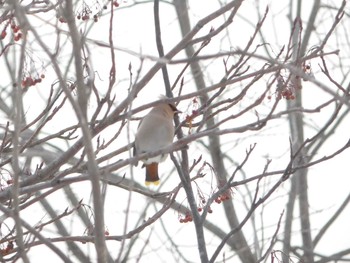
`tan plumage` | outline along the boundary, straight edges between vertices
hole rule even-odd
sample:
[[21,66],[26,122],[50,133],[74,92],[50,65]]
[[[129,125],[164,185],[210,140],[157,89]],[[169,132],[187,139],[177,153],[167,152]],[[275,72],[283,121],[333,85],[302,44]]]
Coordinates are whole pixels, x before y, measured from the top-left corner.
[[[134,155],[156,151],[169,145],[173,142],[174,133],[175,129],[173,123],[173,118],[175,113],[179,112],[173,104],[164,103],[154,107],[141,121],[135,137]],[[159,185],[158,167],[158,163],[163,161],[167,158],[168,154],[164,154],[143,160],[142,161],[146,169],[146,177],[145,184],[147,185],[152,184]]]

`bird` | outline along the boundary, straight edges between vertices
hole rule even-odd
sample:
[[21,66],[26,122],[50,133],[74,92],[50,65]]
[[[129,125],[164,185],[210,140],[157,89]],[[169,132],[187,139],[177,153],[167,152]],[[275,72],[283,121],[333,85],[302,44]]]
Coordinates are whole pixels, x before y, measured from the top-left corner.
[[[175,128],[173,122],[174,115],[180,112],[173,103],[161,103],[153,108],[140,122],[135,136],[133,156],[140,154],[147,153],[156,151],[172,144],[174,136]],[[156,156],[141,160],[146,171],[145,185],[148,186],[152,184],[157,185],[160,183],[158,171],[158,164],[166,160],[168,154],[163,154]],[[163,98],[168,98],[164,96]]]

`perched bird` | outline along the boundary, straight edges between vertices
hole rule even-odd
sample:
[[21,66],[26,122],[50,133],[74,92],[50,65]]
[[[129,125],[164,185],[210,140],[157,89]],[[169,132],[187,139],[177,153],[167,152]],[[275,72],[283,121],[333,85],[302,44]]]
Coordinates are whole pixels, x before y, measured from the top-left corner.
[[[173,122],[173,118],[176,113],[179,113],[175,105],[166,103],[162,103],[154,107],[140,122],[135,138],[134,151],[134,155],[152,152],[160,149],[172,144],[175,130]],[[146,167],[146,175],[145,184],[148,185],[152,184],[157,185],[159,184],[158,163],[163,161],[167,158],[168,154],[161,154],[161,155],[142,160],[144,164],[143,167]]]

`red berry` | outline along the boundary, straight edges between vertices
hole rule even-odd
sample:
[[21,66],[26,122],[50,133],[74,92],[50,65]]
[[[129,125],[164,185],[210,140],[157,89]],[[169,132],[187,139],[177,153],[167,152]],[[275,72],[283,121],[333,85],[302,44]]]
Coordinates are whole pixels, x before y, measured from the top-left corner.
[[227,195],[223,195],[223,197],[222,195],[220,199],[222,200],[220,201],[225,201],[230,199],[231,198]]
[[40,78],[41,76],[41,79],[44,79],[45,78],[45,74],[41,74]]
[[15,41],[19,41],[22,37],[22,33],[18,33],[14,38]]
[[34,80],[33,81],[32,77],[28,76],[30,77],[26,77],[23,81],[22,79],[22,86],[25,87],[29,87],[34,85],[35,84],[36,84]]
[[197,210],[198,212],[202,212],[203,209],[200,207],[198,207]]
[[2,39],[4,39],[5,38],[7,34],[6,31],[2,31],[0,37]]
[[109,231],[107,229],[105,232],[105,236],[109,236]]

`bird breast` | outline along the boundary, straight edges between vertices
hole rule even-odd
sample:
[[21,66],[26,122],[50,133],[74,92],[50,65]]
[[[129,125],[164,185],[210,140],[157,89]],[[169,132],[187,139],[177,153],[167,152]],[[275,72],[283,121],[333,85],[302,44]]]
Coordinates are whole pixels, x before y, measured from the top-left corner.
[[[171,119],[167,120],[166,121],[162,115],[157,116],[153,115],[151,119],[147,118],[151,116],[146,116],[142,121],[136,135],[135,142],[136,151],[138,154],[156,151],[169,145],[172,143],[174,135],[174,127]],[[167,155],[162,155],[154,157],[144,160],[144,163],[161,162],[166,159]]]

